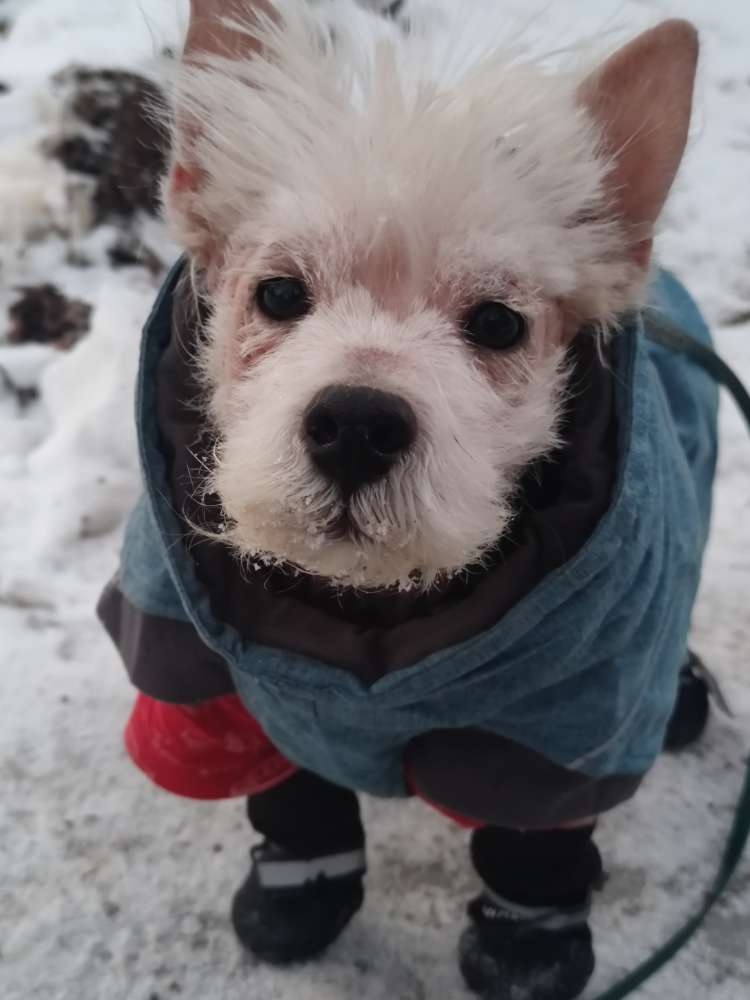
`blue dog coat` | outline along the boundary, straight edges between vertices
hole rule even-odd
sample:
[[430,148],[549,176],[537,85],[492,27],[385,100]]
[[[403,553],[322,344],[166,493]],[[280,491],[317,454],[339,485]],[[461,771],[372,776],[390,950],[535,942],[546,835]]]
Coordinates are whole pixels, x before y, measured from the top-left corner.
[[269,629],[282,599],[236,589],[241,608],[226,620],[213,593],[227,587],[223,574],[198,573],[196,555],[206,542],[191,546],[189,530],[177,512],[170,472],[175,453],[161,409],[180,388],[160,380],[159,367],[175,334],[174,300],[182,268],[177,264],[162,290],[144,331],[137,406],[144,493],[128,524],[119,573],[102,598],[100,612],[140,690],[167,701],[199,701],[235,690],[278,749],[292,761],[339,784],[381,796],[401,796],[413,788],[443,806],[486,821],[523,826],[551,825],[599,812],[630,796],[661,750],[681,667],[687,659],[687,636],[709,524],[717,442],[717,389],[710,376],[687,358],[649,340],[648,325],[660,317],[707,345],[711,337],[698,309],[680,283],[665,271],[656,276],[649,312],[631,317],[613,341],[609,372],[613,392],[612,489],[602,513],[575,553],[541,578],[493,622],[456,641],[430,649],[428,638],[394,667],[365,678],[337,652],[337,635],[360,635],[354,626],[319,614],[315,651],[330,644],[331,656],[310,655],[287,616],[269,641],[258,641],[242,631]]

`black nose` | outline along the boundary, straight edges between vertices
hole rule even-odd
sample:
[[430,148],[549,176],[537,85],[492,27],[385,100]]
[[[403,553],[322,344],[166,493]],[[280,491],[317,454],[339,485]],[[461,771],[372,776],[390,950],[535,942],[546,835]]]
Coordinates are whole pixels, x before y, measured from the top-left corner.
[[304,429],[308,451],[315,465],[329,478],[340,486],[345,495],[351,495],[358,487],[383,477],[415,440],[417,424],[415,415],[410,405],[399,396],[366,387],[334,385],[322,390],[313,400],[304,416]]

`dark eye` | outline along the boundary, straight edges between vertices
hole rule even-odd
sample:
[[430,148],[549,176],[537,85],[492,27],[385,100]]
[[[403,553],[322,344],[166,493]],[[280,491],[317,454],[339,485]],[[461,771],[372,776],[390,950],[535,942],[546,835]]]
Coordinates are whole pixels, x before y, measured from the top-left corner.
[[523,338],[527,329],[527,324],[524,316],[500,302],[488,301],[479,304],[468,314],[464,322],[464,329],[469,339],[477,345],[494,350],[507,350],[517,345]]
[[256,293],[256,300],[259,307],[264,314],[270,318],[279,321],[286,321],[298,318],[308,312],[311,304],[308,290],[305,284],[299,279],[288,277],[275,277],[259,282]]

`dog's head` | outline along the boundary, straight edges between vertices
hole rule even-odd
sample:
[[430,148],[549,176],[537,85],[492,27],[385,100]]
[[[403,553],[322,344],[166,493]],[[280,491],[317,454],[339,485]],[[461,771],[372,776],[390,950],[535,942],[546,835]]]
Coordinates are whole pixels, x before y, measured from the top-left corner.
[[639,301],[648,266],[652,228],[673,180],[686,140],[697,51],[695,31],[683,21],[669,21],[640,36],[587,75],[552,74],[498,52],[455,68],[448,45],[343,3],[330,31],[306,3],[195,0],[177,89],[173,160],[164,191],[168,217],[199,272],[211,313],[200,360],[218,443],[209,487],[220,495],[229,524],[223,536],[240,551],[360,587],[427,585],[480,559],[508,525],[520,469],[554,447],[566,379],[566,347],[584,323],[604,329]]

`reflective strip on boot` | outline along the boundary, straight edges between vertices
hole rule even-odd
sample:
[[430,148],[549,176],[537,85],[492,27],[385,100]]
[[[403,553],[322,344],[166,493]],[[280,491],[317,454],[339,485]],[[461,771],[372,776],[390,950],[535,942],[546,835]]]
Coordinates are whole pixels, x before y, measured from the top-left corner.
[[310,859],[264,860],[261,851],[253,854],[260,886],[265,889],[297,888],[322,877],[332,879],[357,874],[363,874],[366,870],[366,857],[364,848]]
[[480,910],[482,916],[488,923],[506,921],[530,928],[553,931],[560,931],[586,924],[591,910],[591,903],[589,898],[581,905],[574,907],[536,907],[524,906],[504,898],[485,886],[481,897]]

